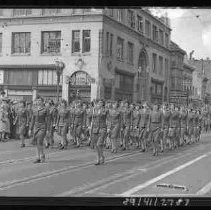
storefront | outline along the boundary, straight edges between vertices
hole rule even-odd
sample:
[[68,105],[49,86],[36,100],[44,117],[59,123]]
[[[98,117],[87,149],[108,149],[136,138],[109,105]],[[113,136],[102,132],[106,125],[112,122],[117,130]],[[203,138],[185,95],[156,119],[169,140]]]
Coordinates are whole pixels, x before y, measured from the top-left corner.
[[[0,71],[3,72],[3,80],[0,84],[0,88],[5,91],[6,95],[10,98],[14,100],[24,99],[25,100],[33,100],[38,94],[45,98],[50,98],[56,100],[57,79],[56,70],[54,65],[5,65],[0,67]],[[62,77],[61,75],[60,92],[61,97],[61,91]]]
[[134,77],[135,73],[128,72],[123,70],[120,70],[116,68],[115,73],[115,92],[114,96],[115,95],[114,99],[117,100],[128,100],[130,102],[134,101],[133,100],[133,93]]

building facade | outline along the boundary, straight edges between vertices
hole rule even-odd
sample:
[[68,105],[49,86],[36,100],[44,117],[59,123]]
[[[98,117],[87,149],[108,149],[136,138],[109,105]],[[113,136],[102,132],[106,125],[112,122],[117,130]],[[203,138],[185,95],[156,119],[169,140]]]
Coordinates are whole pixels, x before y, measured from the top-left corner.
[[169,89],[170,47],[170,38],[171,30],[166,22],[162,19],[155,17],[146,9],[29,9],[2,9],[0,17],[0,62],[0,88],[5,91],[8,97],[30,99],[35,98],[37,94],[50,98],[56,98],[56,89],[57,79],[55,62],[58,60],[62,61],[65,65],[61,76],[59,88],[61,97],[70,101],[76,98],[80,98],[84,100],[91,100],[96,98],[115,99],[127,99],[132,102],[147,100],[154,102],[161,102],[168,99]]

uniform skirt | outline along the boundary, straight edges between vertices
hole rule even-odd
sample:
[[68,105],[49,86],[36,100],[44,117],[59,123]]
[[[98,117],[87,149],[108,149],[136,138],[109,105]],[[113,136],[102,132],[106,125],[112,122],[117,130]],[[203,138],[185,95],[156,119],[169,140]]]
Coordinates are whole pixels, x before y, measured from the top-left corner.
[[106,130],[107,132],[106,128],[102,128],[97,130],[99,131],[97,132],[93,132],[92,135],[93,141],[96,146],[100,146],[104,145],[107,134],[106,136]]
[[39,128],[34,130],[34,135],[33,136],[35,144],[42,146],[44,141],[44,139],[46,135],[46,129],[42,128]]
[[111,139],[114,139],[119,137],[120,131],[120,126],[118,125],[114,125],[116,126],[112,126],[110,130],[111,130]]

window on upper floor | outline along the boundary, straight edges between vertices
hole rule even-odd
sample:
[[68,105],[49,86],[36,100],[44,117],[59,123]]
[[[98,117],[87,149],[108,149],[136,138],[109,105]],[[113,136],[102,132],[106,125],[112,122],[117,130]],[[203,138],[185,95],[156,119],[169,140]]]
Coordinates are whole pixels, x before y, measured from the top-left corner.
[[127,60],[128,64],[129,64],[133,65],[134,55],[134,44],[130,42],[128,42],[127,56]]
[[4,9],[0,9],[0,16],[3,16]]
[[130,10],[128,10],[128,16],[127,14],[128,19],[128,23],[129,27],[134,28],[135,28],[135,18],[134,11]]
[[2,33],[0,33],[0,55],[2,52]]
[[61,49],[61,31],[44,31],[46,32],[42,32],[41,37],[42,38],[41,41],[41,53],[44,54],[56,53],[56,54],[60,53]]
[[159,74],[162,75],[163,73],[163,57],[159,56]]
[[168,49],[169,45],[169,36],[166,32],[165,35],[165,47],[167,47]]
[[159,30],[159,43],[162,45],[164,45],[164,33],[160,28]]
[[91,8],[89,9],[83,9],[83,13],[89,13],[93,10]]
[[42,15],[52,15],[61,13],[61,9],[42,9]]
[[151,25],[150,21],[146,20],[145,21],[145,32],[146,36],[150,38],[151,36]]
[[72,14],[82,14],[83,13],[83,9],[72,9]]
[[12,33],[12,54],[25,54],[30,53],[31,49],[31,33],[29,32],[14,32],[16,33]]
[[167,59],[165,59],[165,77],[167,78],[168,77],[169,67],[169,60]]
[[83,53],[90,52],[91,44],[91,39],[90,32],[92,31],[88,30],[83,30],[83,42],[82,45],[83,43],[82,47],[83,45],[82,50]]
[[72,53],[80,52],[80,31],[79,30],[76,30],[72,31]]
[[152,70],[155,74],[157,70],[157,56],[154,52],[152,55]]
[[13,9],[13,16],[27,16],[32,14],[32,9]]
[[117,38],[117,59],[122,61],[124,58],[123,59],[124,53],[124,40],[122,38],[118,37]]
[[152,37],[154,42],[155,40],[157,43],[158,39],[158,31],[157,26],[153,25],[153,37]]
[[144,28],[143,17],[139,16],[137,16],[137,20],[138,24],[137,23],[138,27],[138,31],[142,33],[144,32]]
[[108,32],[106,32],[106,55],[110,54],[109,53],[109,37],[110,33]]
[[117,19],[119,22],[123,22],[124,13],[124,9],[117,9]]
[[114,9],[110,9],[108,10],[109,16],[114,17]]
[[114,55],[113,54],[113,34],[110,34],[110,56]]

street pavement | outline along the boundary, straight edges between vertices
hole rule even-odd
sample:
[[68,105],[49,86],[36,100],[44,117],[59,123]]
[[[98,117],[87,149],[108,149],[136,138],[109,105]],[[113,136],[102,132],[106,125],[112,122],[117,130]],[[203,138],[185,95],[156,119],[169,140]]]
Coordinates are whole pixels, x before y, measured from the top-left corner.
[[110,153],[110,150],[105,150],[106,161],[104,165],[95,166],[96,158],[96,152],[88,147],[75,148],[71,145],[67,150],[59,150],[56,148],[46,150],[46,162],[38,164],[32,163],[36,158],[36,148],[30,144],[28,139],[26,148],[20,148],[20,140],[15,140],[0,143],[0,196],[26,196],[34,197],[38,196],[73,197],[117,197],[139,196],[211,196],[211,133],[203,134],[200,142],[190,145],[183,146],[173,151],[167,151],[157,157],[153,157],[151,152],[142,153],[137,150],[133,149],[124,152],[120,150],[117,154]]

